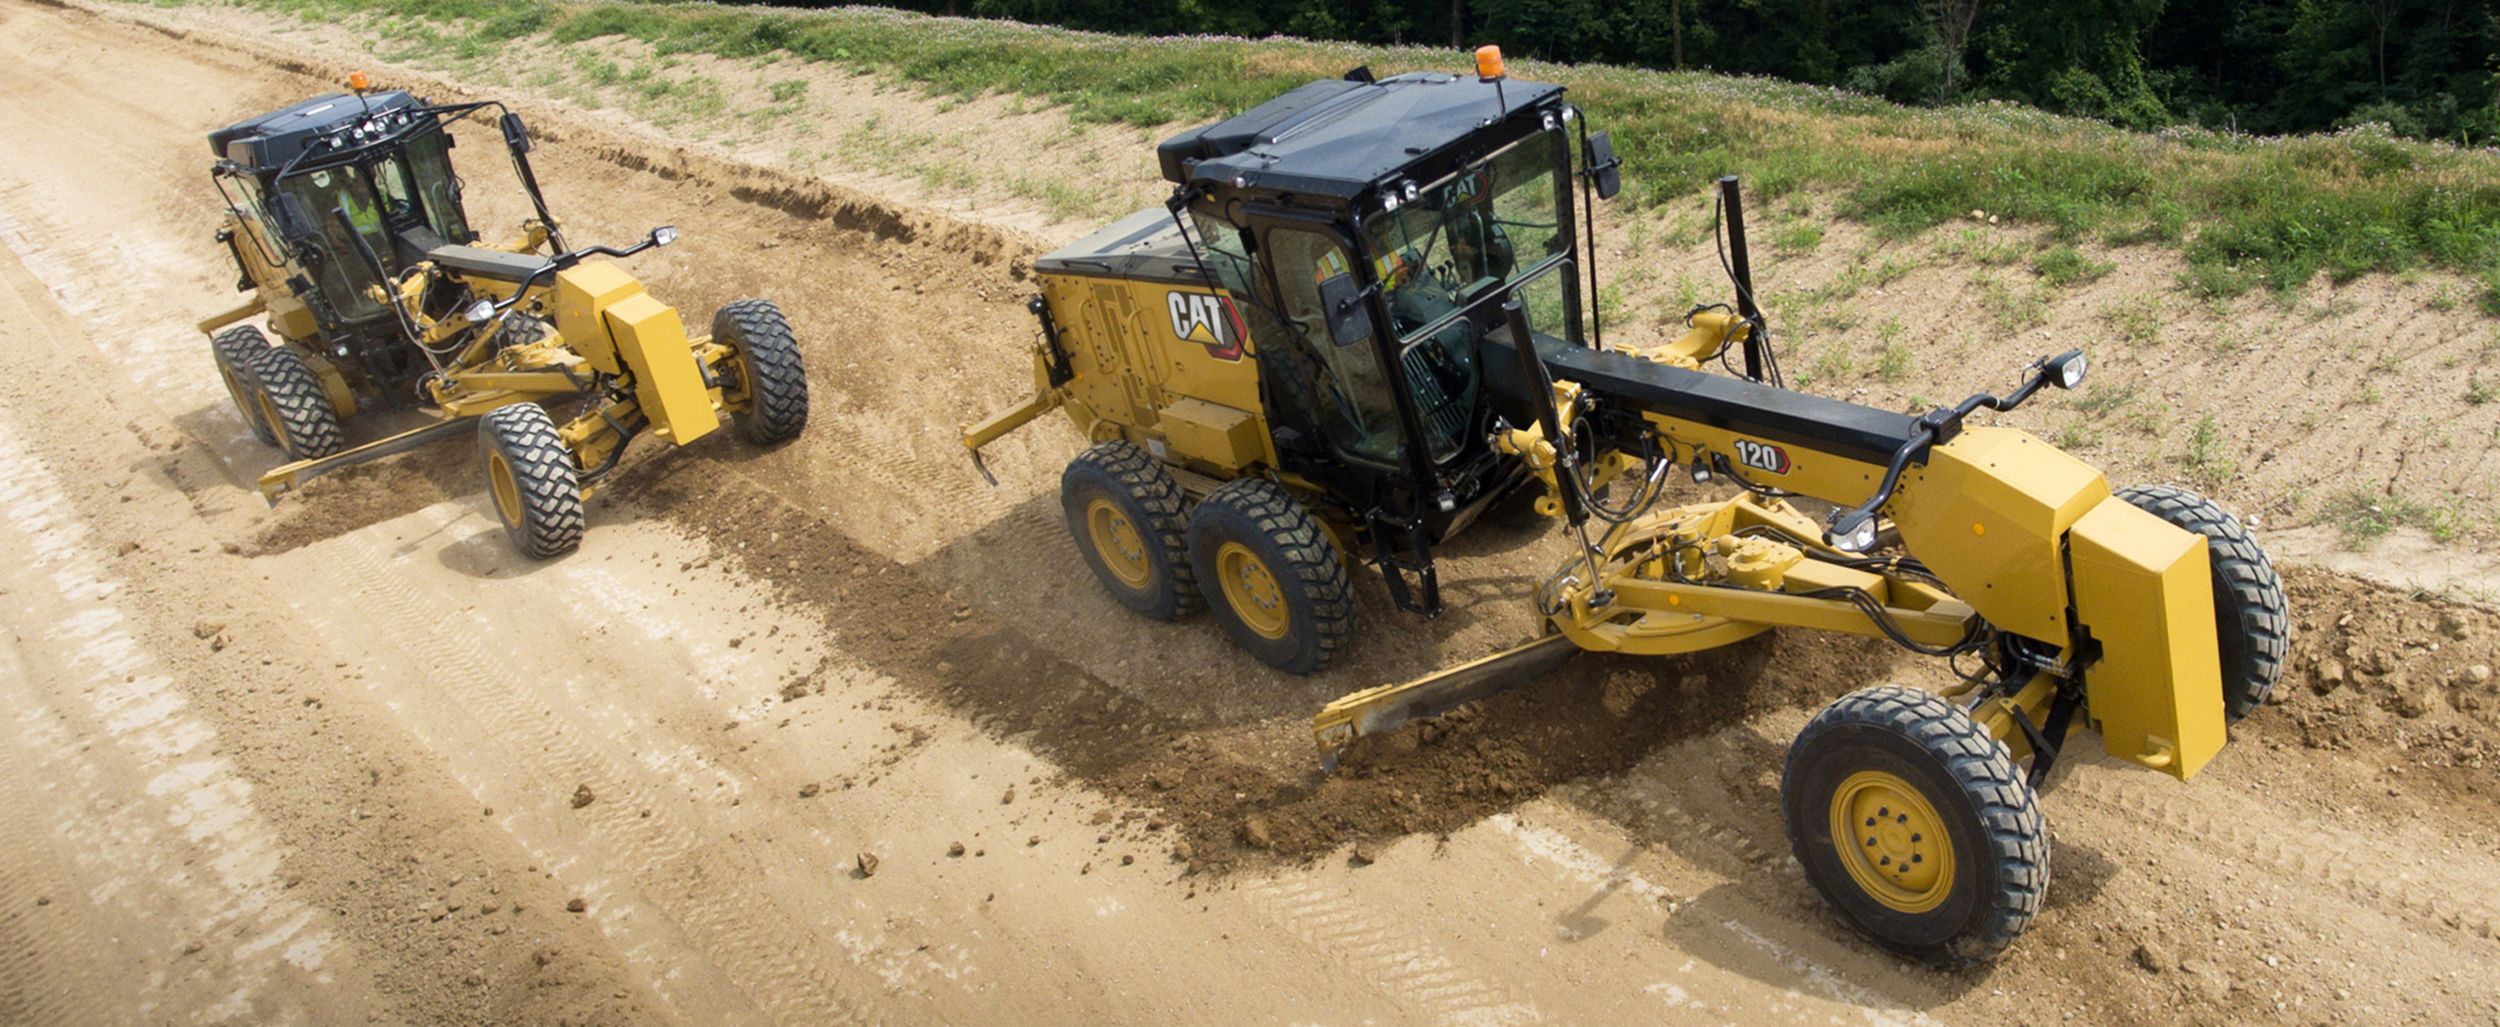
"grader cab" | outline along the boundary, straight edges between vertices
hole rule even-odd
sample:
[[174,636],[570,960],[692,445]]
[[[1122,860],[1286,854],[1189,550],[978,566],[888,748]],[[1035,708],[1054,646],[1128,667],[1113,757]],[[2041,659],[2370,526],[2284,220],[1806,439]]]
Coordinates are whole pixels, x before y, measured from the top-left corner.
[[[1849,693],[1814,718],[1793,742],[1781,780],[1788,835],[1810,882],[1849,920],[1885,946],[1939,964],[1984,961],[2008,946],[2041,906],[2050,860],[2036,792],[2073,733],[2096,730],[2109,754],[2185,779],[2206,765],[2279,676],[2289,621],[2275,572],[2239,523],[2202,498],[2170,486],[2113,490],[2097,469],[2021,431],[1966,422],[2085,380],[2080,349],[2033,361],[2010,391],[1910,415],[1783,388],[1769,322],[1755,301],[1736,180],[1720,183],[1731,302],[1695,308],[1675,339],[1610,340],[1598,309],[1590,210],[1621,187],[1613,147],[1553,85],[1509,80],[1489,47],[1473,75],[1415,74],[1315,82],[1160,146],[1172,200],[1040,259],[1033,398],[964,432],[972,453],[1047,412],[1065,409],[1092,444],[1062,476],[1062,503],[1073,539],[1107,589],[1132,610],[1170,620],[1204,605],[1244,649],[1288,673],[1316,672],[1353,642],[1352,566],[1376,564],[1395,606],[1429,615],[1439,611],[1433,551],[1514,487],[1538,489],[1537,509],[1566,523],[1569,553],[1527,594],[1546,630],[1510,651],[1334,701],[1313,722],[1322,753],[1533,679],[1578,653],[1691,654],[1785,626],[1863,635],[1952,662],[1961,683],[1938,693],[1886,686]],[[1665,504],[1678,476],[1728,491],[1724,498]]]
[[[778,308],[761,298],[732,303],[716,313],[709,336],[690,336],[678,315],[612,262],[675,241],[675,229],[659,227],[633,245],[569,247],[530,164],[531,137],[519,116],[492,102],[434,105],[403,91],[371,89],[359,73],[350,92],[317,97],[213,132],[213,176],[228,206],[218,236],[237,265],[248,302],[199,323],[234,404],[252,433],[290,458],[260,479],[271,503],[317,476],[401,452],[474,427],[489,495],[514,545],[530,557],[550,557],[575,549],[584,530],[583,500],[618,467],[628,442],[644,433],[684,446],[714,432],[727,417],[752,443],[770,445],[796,437],[807,418],[807,380],[796,340]],[[453,125],[499,111],[494,123],[534,215],[507,242],[481,246],[452,163]],[[423,410],[430,423],[352,447],[345,424],[365,406]]]

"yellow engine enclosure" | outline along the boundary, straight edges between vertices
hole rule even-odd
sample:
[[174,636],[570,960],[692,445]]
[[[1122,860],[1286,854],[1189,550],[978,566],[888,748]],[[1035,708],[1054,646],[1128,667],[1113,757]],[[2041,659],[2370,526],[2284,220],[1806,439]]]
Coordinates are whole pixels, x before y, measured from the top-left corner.
[[1126,438],[1160,457],[1222,480],[1275,460],[1260,395],[1256,350],[1222,293],[1199,285],[1070,274],[1043,274],[1040,283],[1074,377],[1066,386],[1065,409],[1091,439]]

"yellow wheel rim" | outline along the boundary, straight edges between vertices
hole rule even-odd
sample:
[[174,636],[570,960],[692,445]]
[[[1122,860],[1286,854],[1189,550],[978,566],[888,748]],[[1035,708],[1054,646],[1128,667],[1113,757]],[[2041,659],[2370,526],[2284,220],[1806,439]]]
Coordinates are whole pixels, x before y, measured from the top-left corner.
[[516,526],[521,523],[521,506],[517,481],[507,460],[501,453],[489,451],[486,460],[492,495],[499,514],[506,524]]
[[1918,790],[1902,778],[1886,771],[1868,770],[1849,775],[1834,792],[1830,808],[1832,840],[1843,865],[1862,890],[1886,906],[1902,913],[1923,913],[1940,906],[1953,888],[1955,867],[1952,846],[1934,806]]
[[220,374],[238,411],[247,421],[262,416],[255,402],[247,397],[247,391],[241,381],[221,361],[219,367]]
[[1086,509],[1086,521],[1091,544],[1107,569],[1124,585],[1133,589],[1144,589],[1151,581],[1152,569],[1143,537],[1137,526],[1120,507],[1107,499],[1097,498],[1090,501]]
[[286,429],[285,424],[273,402],[264,391],[254,390],[254,403],[259,409],[263,421],[272,431],[279,445],[291,455],[293,454],[293,441]]
[[1264,562],[1246,546],[1237,542],[1226,542],[1217,551],[1217,572],[1228,604],[1243,624],[1262,637],[1281,640],[1286,634],[1291,620],[1282,589]]

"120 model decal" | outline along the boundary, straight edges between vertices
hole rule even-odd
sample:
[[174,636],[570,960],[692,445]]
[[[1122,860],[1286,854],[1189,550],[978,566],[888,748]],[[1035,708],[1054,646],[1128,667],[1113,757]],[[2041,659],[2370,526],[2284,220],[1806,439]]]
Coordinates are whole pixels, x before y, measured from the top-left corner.
[[1790,458],[1782,447],[1741,438],[1734,441],[1734,445],[1739,461],[1745,467],[1773,474],[1786,475],[1791,469]]

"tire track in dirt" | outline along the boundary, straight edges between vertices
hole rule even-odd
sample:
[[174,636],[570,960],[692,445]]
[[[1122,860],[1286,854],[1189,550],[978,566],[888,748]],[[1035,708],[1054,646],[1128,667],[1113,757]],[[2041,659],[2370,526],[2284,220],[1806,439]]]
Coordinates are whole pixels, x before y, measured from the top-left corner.
[[54,775],[38,773],[37,762],[20,748],[60,753],[69,748],[57,728],[46,729],[55,712],[19,688],[27,675],[12,652],[0,648],[0,697],[26,736],[0,739],[0,789],[0,838],[11,839],[12,858],[0,862],[0,1022],[16,1024],[66,1024],[74,1021],[74,1012],[101,1008],[111,996],[95,972],[96,961],[68,955],[101,951],[89,929],[90,918],[69,912],[66,903],[84,895],[60,869],[60,858],[46,842],[50,825],[38,815],[38,806],[62,809],[49,788],[39,791],[35,783]]
[[[52,806],[61,811],[102,811],[102,816],[55,819],[46,834],[71,841],[86,873],[104,878],[89,893],[90,902],[117,902],[137,915],[179,911],[204,918],[189,928],[219,947],[202,958],[227,985],[221,1008],[290,1020],[321,1016],[300,1004],[309,999],[317,1008],[333,1001],[317,986],[334,945],[330,920],[277,887],[283,846],[252,806],[250,784],[217,752],[217,733],[195,715],[171,674],[130,634],[129,617],[112,599],[125,585],[95,558],[92,534],[61,483],[9,422],[0,419],[0,508],[9,520],[0,533],[18,536],[28,572],[48,579],[57,594],[57,620],[46,641],[68,651],[60,672],[84,676],[86,709],[74,713],[104,745],[96,751],[61,736],[47,747],[71,764],[46,776],[74,781],[90,793]],[[118,795],[120,783],[144,779],[149,797],[134,803]],[[39,725],[46,708],[30,703],[27,710]],[[208,909],[183,908],[205,900]]]
[[[359,612],[411,632],[435,683],[472,712],[517,768],[517,777],[542,783],[585,782],[606,796],[579,812],[603,847],[618,855],[609,869],[625,878],[636,899],[669,919],[706,958],[774,1021],[782,1023],[864,1022],[882,1019],[875,1006],[842,987],[804,931],[793,927],[762,896],[713,878],[721,865],[720,831],[674,816],[668,797],[639,782],[647,775],[634,758],[588,744],[567,727],[561,710],[516,687],[477,641],[485,625],[481,613],[446,610],[432,604],[389,566],[392,556],[382,541],[359,533],[335,540],[325,562],[345,591],[359,598]],[[666,994],[671,985],[666,975],[655,975],[653,984]]]
[[2434,863],[2391,868],[2392,858],[2409,854],[2382,836],[2361,837],[2306,817],[2287,817],[2280,813],[2256,819],[2215,810],[2211,803],[2174,796],[2177,784],[2167,779],[2149,780],[2141,770],[2097,754],[2078,768],[2092,771],[2061,779],[2056,792],[2059,801],[2080,801],[2135,823],[2153,825],[2166,834],[2219,855],[2251,860],[2289,879],[2319,883],[2341,896],[2362,901],[2388,915],[2484,941],[2500,937],[2500,911],[2487,901],[2491,881],[2500,875],[2489,862],[2478,861],[2450,868]]
[[1517,997],[1498,981],[1456,961],[1426,936],[1374,915],[1340,883],[1305,879],[1274,879],[1248,888],[1254,905],[1277,919],[1280,924],[1389,996],[1420,1009],[1438,1024],[1501,1026],[1546,1022],[1534,1004]]

